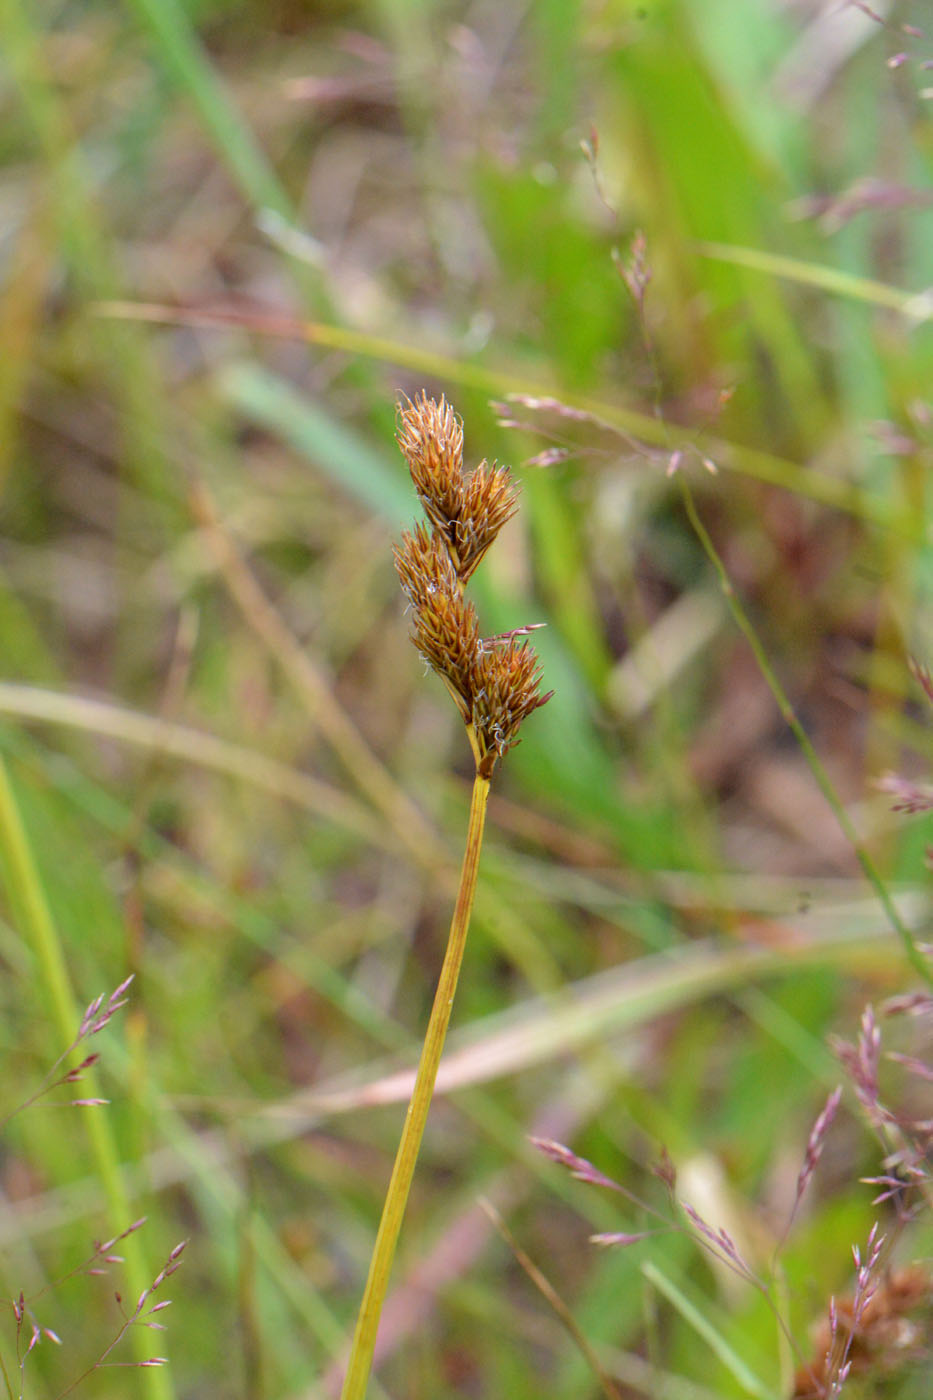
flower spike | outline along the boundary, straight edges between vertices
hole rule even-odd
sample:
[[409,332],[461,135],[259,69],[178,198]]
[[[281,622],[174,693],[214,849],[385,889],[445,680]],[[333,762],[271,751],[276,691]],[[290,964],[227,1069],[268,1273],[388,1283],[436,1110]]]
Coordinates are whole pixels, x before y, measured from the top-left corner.
[[508,468],[482,462],[468,477],[463,474],[463,426],[444,398],[439,403],[422,394],[400,406],[398,440],[429,522],[405,533],[393,554],[400,582],[412,612],[412,640],[429,666],[443,679],[465,722],[480,776],[489,779],[499,758],[517,742],[522,721],[551,697],[540,693],[540,666],[529,642],[515,640],[532,629],[524,627],[498,637],[482,639],[474,606],[464,598],[464,587],[504,525],[517,511],[517,491]]

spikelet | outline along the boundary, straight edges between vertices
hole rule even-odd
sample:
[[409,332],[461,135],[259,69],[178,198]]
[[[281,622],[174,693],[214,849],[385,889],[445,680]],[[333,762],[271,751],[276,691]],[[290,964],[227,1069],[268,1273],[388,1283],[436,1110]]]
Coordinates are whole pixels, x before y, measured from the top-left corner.
[[397,439],[431,528],[420,523],[404,535],[394,551],[396,569],[412,615],[412,640],[427,663],[443,679],[465,722],[479,773],[489,779],[499,758],[517,742],[522,721],[551,697],[540,693],[540,669],[536,653],[524,637],[531,628],[521,628],[502,637],[481,638],[475,607],[464,598],[464,587],[502,528],[517,510],[517,490],[508,469],[483,462],[468,476],[463,475],[463,427],[444,397],[438,403],[423,394],[401,405]]

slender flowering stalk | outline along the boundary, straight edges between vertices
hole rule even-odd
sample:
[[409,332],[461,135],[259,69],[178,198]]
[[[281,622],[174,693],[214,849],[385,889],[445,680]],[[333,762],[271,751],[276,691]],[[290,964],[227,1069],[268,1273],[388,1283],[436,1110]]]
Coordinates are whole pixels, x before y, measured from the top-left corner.
[[518,740],[522,721],[551,697],[540,693],[540,669],[525,628],[488,638],[482,637],[475,608],[464,596],[465,585],[505,524],[517,510],[517,492],[507,469],[482,462],[470,475],[463,471],[463,426],[443,397],[438,403],[423,394],[400,409],[398,441],[428,521],[403,535],[394,552],[396,569],[410,611],[413,642],[430,668],[442,679],[463,720],[476,764],[465,853],[447,946],[410,1101],[385,1201],[355,1330],[342,1391],[342,1400],[363,1400],[370,1374],[381,1312],[451,1014],[473,906],[490,784],[497,762]]
[[[106,1002],[103,995],[98,996],[85,1010],[76,1036],[47,1072],[46,1076],[38,1089],[18,1106],[0,1118],[0,1127],[4,1127],[15,1116],[33,1105],[60,1085],[76,1083],[83,1079],[100,1058],[96,1053],[89,1054],[77,1065],[56,1074],[74,1050],[85,1040],[101,1031],[118,1011],[128,1004],[128,998],[124,995],[133,980],[132,974],[112,992]],[[72,1107],[88,1107],[106,1105],[109,1101],[98,1096],[70,1100]]]
[[842,1093],[841,1086],[836,1086],[830,1093],[809,1134],[803,1162],[797,1176],[795,1196],[787,1221],[774,1249],[772,1261],[772,1273],[778,1256],[785,1244],[795,1222],[801,1202],[822,1155],[827,1135],[837,1113]]

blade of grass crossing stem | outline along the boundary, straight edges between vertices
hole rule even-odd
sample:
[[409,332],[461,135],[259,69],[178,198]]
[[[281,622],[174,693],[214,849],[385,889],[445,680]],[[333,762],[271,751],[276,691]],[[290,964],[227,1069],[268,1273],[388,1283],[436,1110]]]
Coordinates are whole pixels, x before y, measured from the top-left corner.
[[704,1340],[715,1355],[734,1377],[745,1392],[759,1400],[779,1400],[777,1393],[756,1376],[721,1334],[668,1277],[650,1261],[645,1261],[640,1268],[644,1278],[665,1297],[688,1325]]
[[[64,953],[5,762],[0,755],[0,856],[11,902],[24,935],[31,943],[58,1036],[66,1046],[72,1042],[81,1017],[71,985]],[[114,1230],[125,1230],[133,1217],[122,1178],[116,1144],[105,1112],[90,1110],[82,1115],[97,1170],[106,1196]],[[153,1282],[137,1232],[122,1242],[130,1295],[137,1298]],[[160,1367],[146,1367],[146,1385],[152,1400],[169,1400],[174,1392],[168,1372]],[[151,1353],[151,1340],[145,1330],[135,1327],[131,1332],[138,1361],[147,1360]],[[93,1069],[84,1076],[85,1097],[98,1097]]]
[[[918,525],[913,515],[885,507],[853,482],[834,478],[768,453],[704,434],[676,430],[647,414],[576,394],[563,394],[562,402],[592,414],[616,430],[656,446],[700,449],[722,469],[759,480],[871,522],[911,540],[918,539]],[[557,392],[554,383],[536,381],[501,368],[491,369],[431,350],[321,322],[300,322],[280,317],[239,315],[235,323],[250,327],[263,334],[296,339],[416,371],[497,397],[514,392],[543,398]],[[165,324],[230,325],[230,318],[215,311],[124,301],[108,301],[97,306],[100,315]]]
[[679,480],[687,516],[702,547],[717,573],[728,606],[737,625],[750,647],[763,677],[775,700],[782,716],[794,735],[817,784],[833,812],[842,831],[849,842],[891,925],[901,940],[906,957],[927,986],[933,986],[933,976],[902,919],[876,866],[860,840],[852,822],[773,668],[758,636],[734,589],[726,568],[698,513],[690,487],[681,474]]

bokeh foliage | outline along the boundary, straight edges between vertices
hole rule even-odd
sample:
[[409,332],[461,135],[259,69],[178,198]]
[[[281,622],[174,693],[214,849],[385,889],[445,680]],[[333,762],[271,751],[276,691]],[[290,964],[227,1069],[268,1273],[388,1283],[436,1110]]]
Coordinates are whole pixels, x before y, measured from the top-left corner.
[[[153,1273],[180,1235],[191,1236],[164,1341],[171,1372],[97,1372],[95,1394],[324,1395],[352,1321],[404,1101],[393,1071],[411,1064],[437,973],[466,810],[469,761],[458,719],[409,646],[390,545],[416,508],[392,435],[399,392],[445,391],[465,419],[467,454],[516,464],[523,508],[474,582],[486,631],[546,621],[535,641],[554,695],[497,776],[472,939],[456,1012],[449,1094],[437,1102],[399,1261],[383,1393],[576,1397],[597,1392],[592,1372],[474,1203],[488,1195],[632,1393],[695,1398],[747,1394],[734,1353],[769,1396],[786,1393],[790,1358],[759,1295],[726,1279],[680,1234],[609,1252],[588,1244],[590,1231],[640,1228],[616,1201],[571,1181],[527,1146],[529,1132],[560,1138],[654,1201],[650,1164],[665,1143],[698,1207],[768,1266],[814,1117],[840,1074],[825,1037],[854,1035],[862,1005],[911,985],[913,975],[838,816],[850,813],[866,855],[913,930],[925,926],[927,819],[894,817],[872,783],[887,770],[927,771],[932,733],[907,663],[930,660],[929,389],[933,342],[923,290],[933,284],[929,121],[918,4],[891,5],[885,26],[858,9],[730,0],[493,5],[129,1],[125,4],[0,4],[2,251],[0,390],[2,749],[79,1009],[135,972],[131,1008],[100,1037],[108,1108],[35,1107],[7,1126],[0,1174],[5,1292],[36,1292],[129,1222],[111,1219],[80,1113],[107,1114]],[[874,1218],[867,1186],[882,1155],[849,1096],[786,1252],[785,1312],[800,1346]],[[0,1033],[9,1107],[28,1096],[62,1048],[49,988],[5,865]],[[37,1317],[64,1339],[29,1357],[26,1394],[56,1396],[114,1331],[113,1281],[77,1278],[37,1303]],[[666,467],[675,451],[732,590],[831,779],[835,808],[790,734]],[[640,230],[651,275],[642,315],[623,278]],[[922,1220],[897,1241],[899,1259],[930,1251]],[[692,1301],[722,1345],[717,1355],[672,1296]],[[512,405],[517,431],[489,406],[515,393],[559,406]],[[551,467],[520,466],[550,445],[568,449]],[[917,1394],[909,1367],[891,1384]]]

